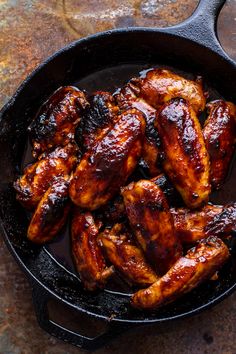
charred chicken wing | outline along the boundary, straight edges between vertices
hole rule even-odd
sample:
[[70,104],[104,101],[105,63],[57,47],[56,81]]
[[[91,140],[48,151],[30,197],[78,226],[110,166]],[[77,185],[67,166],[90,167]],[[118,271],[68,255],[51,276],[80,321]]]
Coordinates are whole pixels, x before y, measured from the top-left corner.
[[69,175],[76,165],[78,161],[78,149],[76,145],[71,143],[64,147],[58,147],[53,151],[48,154],[43,154],[38,161],[28,166],[24,170],[24,175],[19,178],[14,184],[14,187],[17,193],[16,198],[25,208],[29,209],[33,209],[35,208],[45,192],[49,187],[54,179],[60,176],[64,176]]
[[116,224],[111,230],[107,229],[99,235],[99,241],[106,256],[109,260],[115,267],[124,277],[130,285],[138,285],[144,287],[149,285],[155,282],[158,278],[154,272],[145,259],[143,254],[140,248],[133,242],[131,237],[121,224]]
[[157,130],[154,127],[154,122],[157,114],[156,110],[151,106],[143,99],[136,96],[135,91],[135,86],[134,88],[130,82],[114,95],[114,96],[121,110],[131,108],[135,108],[139,110],[144,114],[146,122],[145,136],[143,146],[142,156],[152,177],[160,173],[160,151],[159,147],[160,145],[160,141]]
[[189,101],[190,104],[193,108],[196,114],[203,111],[205,107],[206,102],[206,98],[203,89],[201,80],[194,81],[186,79],[185,78],[174,73],[169,70],[161,69],[152,69],[145,72],[141,77],[132,79],[130,81],[135,92],[138,97],[142,98],[149,104],[155,108],[158,109],[165,103],[174,98],[183,98]]
[[223,207],[221,212],[216,214],[213,218],[206,226],[205,230],[207,235],[215,235],[220,237],[221,236],[228,235],[232,233],[232,231],[236,231],[236,203],[231,203],[229,204],[228,204]]
[[141,154],[143,137],[145,128],[145,121],[141,112],[132,109],[122,113],[115,125],[107,134],[103,139],[94,144],[90,151],[85,154],[77,168],[70,184],[70,196],[73,202],[82,208],[93,210],[105,205],[119,190],[124,184],[129,176],[133,171]]
[[84,286],[88,290],[94,290],[98,288],[102,288],[108,278],[113,272],[113,267],[107,268],[103,256],[99,247],[97,243],[97,239],[99,231],[99,227],[95,223],[93,216],[90,212],[82,212],[79,208],[75,208],[74,210],[71,227],[72,247],[72,251],[76,267]]
[[141,290],[134,294],[131,300],[132,306],[139,309],[155,309],[165,304],[172,302],[182,295],[192,290],[205,280],[210,278],[225,262],[229,256],[229,252],[227,247],[221,240],[214,237],[209,237],[208,239],[204,240],[195,247],[188,251],[187,255],[185,257],[181,257],[163,277],[158,280],[147,289]]
[[186,208],[171,208],[170,211],[173,216],[176,233],[181,242],[188,244],[192,244],[198,241],[207,237],[206,227],[213,221],[216,215],[221,215],[224,206],[217,206],[208,204],[199,210],[190,210]]
[[28,228],[27,237],[35,243],[42,244],[53,239],[61,229],[64,226],[70,207],[68,190],[69,184],[68,179],[69,179],[68,175],[66,179],[61,177],[54,181],[43,196],[36,209],[31,220],[30,224]]
[[208,154],[205,146],[200,124],[194,111],[186,100],[182,99],[174,99],[165,105],[161,110],[158,117],[155,122],[157,128],[160,136],[162,145],[165,155],[163,163],[163,167],[167,175],[182,197],[186,205],[190,208],[197,208],[208,201],[210,191],[209,174],[210,167]]
[[210,178],[212,186],[217,189],[221,186],[227,174],[229,167],[230,162],[232,158],[235,149],[236,135],[236,106],[230,102],[226,102],[222,100],[218,100],[208,104],[207,106],[209,110],[209,115],[204,125],[203,134],[205,141],[206,146],[210,156],[211,167],[210,172]]
[[113,96],[108,92],[98,91],[92,95],[89,99],[90,104],[85,110],[82,115],[80,123],[78,127],[77,135],[79,143],[84,152],[91,148],[93,144],[102,138],[112,127],[115,124],[118,117],[118,107],[115,103]]
[[182,255],[182,250],[180,242],[176,236],[172,217],[169,210],[168,204],[164,195],[160,188],[153,182],[146,180],[141,180],[135,183],[133,182],[123,189],[122,193],[129,221],[138,242],[142,248],[147,258],[155,268],[158,274],[164,274],[175,262]]
[[34,120],[32,122],[28,129],[33,146],[33,156],[35,157],[39,156],[42,152],[47,151],[52,148],[58,146],[64,146],[74,140],[75,129],[80,120],[81,113],[88,104],[84,93],[75,87],[70,86],[66,86],[60,88],[52,94],[48,100],[43,104]]

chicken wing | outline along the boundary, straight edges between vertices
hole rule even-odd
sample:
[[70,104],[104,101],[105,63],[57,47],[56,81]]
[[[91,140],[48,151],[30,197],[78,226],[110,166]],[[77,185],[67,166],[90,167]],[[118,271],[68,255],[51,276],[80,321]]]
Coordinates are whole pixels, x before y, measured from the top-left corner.
[[221,240],[214,237],[209,237],[208,239],[204,240],[195,247],[188,251],[187,255],[179,259],[165,275],[147,289],[140,290],[133,295],[131,301],[132,306],[139,309],[155,309],[165,304],[172,302],[182,295],[192,290],[205,280],[210,278],[225,263],[229,256],[229,252],[227,247]]
[[[209,236],[206,231],[206,229],[210,223],[214,220],[214,217],[221,214],[224,208],[223,206],[209,205],[204,206],[201,210],[190,210],[186,208],[171,208],[170,211],[173,216],[174,221],[174,225],[176,232],[177,236],[181,241],[181,243],[188,244],[192,244],[196,242]],[[211,233],[211,235],[219,235],[217,234]]]
[[99,243],[103,250],[105,255],[118,271],[122,274],[129,284],[134,285],[138,285],[144,287],[154,283],[158,278],[156,274],[148,264],[141,250],[132,240],[130,236],[127,231],[123,228],[122,224],[116,224],[111,230],[107,229],[99,235]]
[[204,125],[203,134],[206,146],[210,156],[211,167],[210,172],[210,177],[211,183],[214,188],[219,189],[223,182],[227,174],[232,157],[235,149],[236,135],[236,106],[230,102],[226,102],[222,100],[218,100],[208,104],[209,115]]
[[14,184],[14,187],[17,193],[16,197],[19,202],[27,209],[31,210],[35,208],[45,192],[49,187],[54,179],[60,176],[64,176],[69,175],[76,165],[78,161],[78,155],[79,151],[77,145],[71,143],[64,147],[58,147],[53,151],[48,154],[43,154],[38,161],[28,166],[24,170],[24,175],[19,178]]
[[97,239],[99,231],[99,227],[95,223],[93,216],[90,212],[82,212],[79,208],[75,208],[73,214],[72,222],[71,227],[72,247],[72,251],[76,267],[79,274],[82,282],[85,288],[90,291],[95,290],[103,287],[107,279],[112,275],[113,271],[112,267],[107,268],[102,253],[97,243]]
[[209,222],[206,226],[205,229],[207,235],[215,235],[220,237],[222,236],[231,234],[234,231],[236,231],[236,203],[229,203],[223,207],[221,212],[216,214]]
[[[231,203],[224,206],[209,204],[198,210],[191,210],[187,208],[171,208],[170,211],[173,217],[175,232],[182,244],[193,244],[211,235],[214,235],[220,237],[227,236],[236,231],[236,203]],[[103,211],[106,219],[109,223],[113,224],[116,222],[124,221],[126,217],[126,212],[124,203],[122,198],[119,195],[117,198],[109,203]],[[159,178],[153,179],[150,181],[157,182],[161,181],[165,179],[165,175],[160,175]],[[160,184],[158,184],[162,190],[168,201],[168,195],[166,195],[165,190]]]
[[[120,222],[125,219],[126,215],[126,211],[123,199],[121,195],[117,195],[114,199],[110,201],[103,207],[101,211],[103,215],[108,221],[113,223]],[[153,178],[149,181],[151,181],[161,188],[161,189],[165,196],[169,204],[173,206],[173,205],[177,206],[180,204],[181,200],[180,201],[180,196],[173,186],[168,180],[164,174],[161,174],[156,177]]]
[[161,138],[162,146],[165,156],[163,162],[163,167],[167,175],[182,197],[186,205],[190,208],[196,208],[207,202],[211,189],[209,181],[209,169],[210,171],[209,157],[205,146],[200,124],[195,113],[187,101],[183,99],[173,99],[165,105],[161,110],[155,124]]
[[77,130],[77,137],[80,145],[83,151],[86,151],[90,149],[94,143],[101,139],[112,127],[115,124],[118,117],[119,108],[115,103],[113,96],[108,92],[97,91],[89,99],[90,104],[85,110],[82,115],[80,123]]
[[180,242],[176,236],[172,217],[169,210],[168,204],[164,195],[160,188],[153,182],[146,180],[139,180],[141,181],[131,183],[126,187],[122,189],[122,193],[129,221],[138,242],[142,248],[146,257],[154,267],[158,274],[164,274],[182,254],[182,248]]
[[51,240],[55,237],[64,225],[69,211],[70,206],[69,199],[68,190],[69,184],[68,180],[69,178],[67,175],[66,179],[61,177],[54,181],[43,196],[38,205],[34,213],[27,231],[27,235],[28,239],[35,243],[42,244]]
[[145,121],[141,112],[137,110],[133,109],[122,113],[114,127],[110,130],[104,138],[96,143],[83,157],[74,174],[74,176],[70,184],[70,197],[75,204],[83,208],[94,210],[104,205],[119,191],[120,187],[124,185],[127,179],[135,168],[141,154],[143,137],[145,128]]
[[145,136],[143,146],[142,156],[149,170],[151,176],[155,176],[160,173],[160,141],[157,130],[154,127],[154,121],[156,117],[157,113],[155,109],[147,103],[144,99],[140,98],[135,95],[135,87],[133,87],[131,83],[128,83],[120,90],[115,93],[114,96],[121,110],[132,108],[135,108],[139,110],[144,114],[146,122]]
[[35,157],[39,156],[42,152],[47,151],[52,148],[58,146],[64,146],[74,140],[75,129],[80,120],[81,111],[83,111],[88,105],[86,98],[84,93],[75,87],[69,86],[58,88],[41,107],[37,115],[28,128],[33,147],[33,156]]
[[203,111],[205,107],[206,101],[206,94],[204,94],[201,80],[194,81],[186,79],[183,77],[176,74],[169,70],[161,69],[152,69],[147,71],[140,77],[131,79],[130,81],[135,92],[138,97],[142,98],[149,104],[155,108],[158,109],[165,103],[174,98],[183,98],[189,101],[190,104],[196,113],[197,114]]

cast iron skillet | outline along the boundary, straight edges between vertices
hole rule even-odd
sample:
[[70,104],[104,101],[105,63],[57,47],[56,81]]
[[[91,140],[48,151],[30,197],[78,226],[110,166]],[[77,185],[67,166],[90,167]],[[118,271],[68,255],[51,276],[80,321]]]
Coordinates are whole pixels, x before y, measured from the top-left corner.
[[[45,248],[35,246],[26,240],[27,217],[24,211],[16,201],[12,183],[20,172],[22,159],[27,139],[26,128],[42,102],[59,86],[81,82],[90,82],[94,89],[108,88],[112,89],[121,84],[123,79],[133,76],[134,67],[146,67],[156,64],[170,65],[178,69],[193,73],[201,73],[216,90],[228,100],[236,101],[236,65],[223,50],[218,41],[216,31],[216,20],[225,0],[202,0],[193,15],[183,23],[173,27],[164,29],[148,28],[126,28],[99,33],[77,41],[60,50],[48,59],[27,78],[0,113],[0,147],[1,151],[0,168],[1,186],[0,207],[2,232],[6,243],[18,263],[26,273],[33,287],[33,300],[39,324],[52,335],[81,347],[89,349],[97,348],[117,333],[132,325],[169,321],[194,314],[220,301],[234,290],[236,285],[236,266],[232,259],[223,269],[218,281],[206,284],[197,289],[177,302],[155,312],[145,313],[130,309],[129,296],[106,290],[95,294],[85,293],[78,278],[52,259]],[[49,299],[56,299],[76,312],[83,313],[90,317],[102,319],[109,324],[106,332],[94,338],[90,338],[69,330],[50,320],[47,305]],[[236,189],[233,181],[235,177],[232,177],[221,192],[221,201],[236,200]],[[116,82],[111,82],[117,67],[123,67],[127,77],[121,79],[119,74]],[[107,87],[98,86],[107,82]]]

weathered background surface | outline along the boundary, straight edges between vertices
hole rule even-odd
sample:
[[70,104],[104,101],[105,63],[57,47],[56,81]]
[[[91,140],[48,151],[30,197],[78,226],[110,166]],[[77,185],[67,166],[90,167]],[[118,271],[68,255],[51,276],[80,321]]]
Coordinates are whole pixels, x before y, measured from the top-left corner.
[[[73,40],[91,33],[115,27],[141,25],[154,26],[166,26],[180,22],[192,13],[198,2],[197,0],[75,0],[0,0],[0,107],[8,100],[22,80],[46,57]],[[190,319],[180,321],[160,327],[156,326],[137,330],[122,335],[106,347],[97,352],[102,353],[154,353],[236,353],[236,293],[218,306]],[[37,325],[31,302],[31,290],[24,276],[8,252],[0,236],[0,354],[72,354],[82,352],[78,349],[60,342],[43,332]],[[236,0],[228,0],[220,16],[218,27],[221,43],[230,56],[236,60]]]

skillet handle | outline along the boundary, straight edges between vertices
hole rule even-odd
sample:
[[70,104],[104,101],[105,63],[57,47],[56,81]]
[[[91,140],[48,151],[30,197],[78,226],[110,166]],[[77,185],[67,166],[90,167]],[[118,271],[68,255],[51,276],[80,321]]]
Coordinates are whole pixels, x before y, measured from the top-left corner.
[[[94,350],[99,348],[108,343],[112,339],[130,328],[130,325],[122,325],[115,323],[110,323],[107,320],[107,327],[103,333],[98,335],[94,337],[89,337],[70,330],[59,324],[50,319],[48,308],[48,301],[54,298],[50,293],[45,290],[40,286],[34,284],[32,293],[32,297],[35,311],[38,322],[41,328],[47,332],[51,335],[59,339],[83,349],[90,350]],[[95,319],[91,317],[91,323]],[[72,306],[70,309],[76,311]],[[66,306],[70,307],[69,305]],[[65,315],[66,318],[66,312]]]
[[192,40],[200,44],[213,50],[223,56],[229,58],[221,46],[218,39],[217,30],[217,20],[221,10],[226,1],[227,0],[200,0],[198,5],[196,9],[192,15],[180,24],[173,26],[169,28],[169,32],[173,33]]

